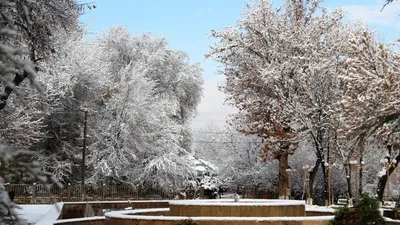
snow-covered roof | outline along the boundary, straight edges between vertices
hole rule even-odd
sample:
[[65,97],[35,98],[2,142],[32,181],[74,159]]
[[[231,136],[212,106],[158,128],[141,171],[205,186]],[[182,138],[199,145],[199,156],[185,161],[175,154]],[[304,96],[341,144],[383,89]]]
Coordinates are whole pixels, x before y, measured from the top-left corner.
[[207,171],[206,167],[199,165],[198,165],[195,167],[196,171],[200,171],[203,172]]
[[194,169],[197,171],[204,172],[208,170],[217,171],[218,169],[218,167],[207,161],[199,158],[193,155],[188,155],[188,159],[191,161],[194,166]]
[[218,170],[218,167],[211,163],[207,161],[202,159],[198,159],[200,162],[201,163],[205,165],[211,169],[215,171]]

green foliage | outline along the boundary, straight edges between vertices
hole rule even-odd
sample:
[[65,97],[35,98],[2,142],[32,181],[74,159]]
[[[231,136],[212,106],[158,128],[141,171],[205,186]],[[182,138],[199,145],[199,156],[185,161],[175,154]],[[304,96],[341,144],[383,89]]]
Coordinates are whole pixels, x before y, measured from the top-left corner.
[[355,214],[355,213],[351,211],[350,210],[348,207],[343,207],[345,208],[340,208],[340,209],[336,211],[334,219],[330,221],[329,222],[327,225],[346,225],[355,224],[355,219],[356,221]]
[[375,199],[368,196],[368,195],[364,194],[359,202],[356,207],[359,217],[359,224],[377,224],[375,225],[385,224],[383,217],[380,215],[379,210],[379,204],[378,200]]
[[328,225],[351,225],[355,224],[372,225],[382,225],[386,224],[383,218],[380,214],[378,208],[379,210],[379,203],[377,199],[372,198],[365,194],[360,199],[355,208],[351,208],[345,207],[340,209],[336,212],[333,220],[328,223]]

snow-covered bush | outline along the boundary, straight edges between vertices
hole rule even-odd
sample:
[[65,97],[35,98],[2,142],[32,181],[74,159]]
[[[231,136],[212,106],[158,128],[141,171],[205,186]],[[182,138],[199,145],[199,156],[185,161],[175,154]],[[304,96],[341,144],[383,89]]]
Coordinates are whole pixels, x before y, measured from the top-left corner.
[[204,198],[209,199],[216,199],[218,196],[218,188],[220,184],[219,179],[218,181],[217,177],[205,175],[200,182],[199,186],[204,188]]

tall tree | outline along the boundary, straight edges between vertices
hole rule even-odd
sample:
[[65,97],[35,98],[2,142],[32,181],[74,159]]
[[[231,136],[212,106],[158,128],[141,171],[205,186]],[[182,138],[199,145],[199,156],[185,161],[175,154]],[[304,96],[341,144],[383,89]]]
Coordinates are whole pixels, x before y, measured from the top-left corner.
[[[51,172],[61,180],[65,182],[73,182],[80,179],[80,166],[82,150],[82,137],[84,114],[84,108],[93,108],[101,103],[101,97],[106,91],[107,82],[102,78],[106,76],[108,65],[101,60],[102,48],[96,45],[92,41],[84,39],[85,32],[78,30],[68,34],[58,33],[54,34],[56,52],[50,58],[38,63],[39,70],[37,78],[38,82],[43,86],[46,97],[42,104],[42,111],[44,127],[43,130],[47,134],[35,148],[37,153],[35,157],[42,165],[43,171]],[[91,126],[93,117],[89,116],[89,129]]]
[[[400,113],[398,100],[400,93],[398,81],[398,75],[400,71],[399,56],[398,52],[394,51],[391,47],[377,41],[372,32],[365,30],[361,35],[354,36],[348,41],[351,45],[346,62],[346,69],[344,74],[341,78],[346,85],[345,98],[339,103],[340,115],[345,125],[342,130],[343,136],[352,141],[356,145],[365,142],[366,138],[373,137],[383,140],[387,156],[385,157],[391,167],[387,169],[390,176],[398,165],[400,158],[400,150],[398,146],[398,137]],[[379,179],[377,192],[379,200],[382,200],[385,184],[389,181],[385,172]]]
[[[92,183],[106,182],[115,183],[126,182],[159,183],[167,187],[171,184],[180,185],[190,178],[193,172],[186,157],[191,147],[191,135],[188,129],[188,123],[193,116],[200,100],[202,82],[201,71],[198,65],[189,63],[186,53],[169,49],[164,38],[153,37],[149,35],[133,36],[123,27],[115,27],[95,40],[84,40],[81,35],[69,39],[64,47],[53,61],[43,66],[43,73],[38,74],[54,98],[49,104],[50,114],[49,121],[55,127],[48,127],[56,134],[48,141],[50,145],[38,157],[48,162],[49,169],[57,169],[61,178],[65,181],[79,179],[73,169],[80,160],[81,145],[80,140],[82,128],[79,121],[83,114],[79,109],[84,108],[89,109],[88,130],[89,137],[86,169],[87,171],[86,181]],[[56,114],[64,109],[67,114]],[[51,71],[61,71],[55,75]],[[64,80],[60,81],[61,76]]]
[[[36,89],[40,89],[35,80],[36,71],[35,62],[45,55],[46,52],[51,51],[51,32],[57,28],[61,29],[77,25],[77,19],[78,11],[75,7],[77,2],[57,1],[19,1],[9,0],[0,2],[0,88],[4,90],[0,94],[0,110],[5,108],[6,103],[15,87],[19,86],[24,79],[28,78]],[[28,104],[22,104],[16,101],[10,104],[12,105],[8,110],[2,111],[1,122],[0,159],[1,163],[0,174],[1,178],[0,187],[0,203],[2,207],[0,218],[1,223],[3,223],[4,213],[3,207],[7,208],[6,212],[11,211],[11,215],[17,216],[12,208],[13,205],[8,198],[7,192],[4,187],[4,182],[9,181],[15,176],[23,173],[28,175],[38,181],[43,182],[47,181],[46,177],[42,177],[37,162],[27,163],[22,159],[32,153],[25,150],[41,137],[42,120],[37,114],[37,100],[30,99]]]
[[219,39],[219,43],[211,48],[208,56],[225,65],[226,84],[221,88],[227,96],[227,101],[239,109],[239,113],[234,117],[232,122],[239,131],[250,134],[256,134],[264,139],[266,151],[271,151],[279,161],[280,195],[284,196],[287,188],[287,179],[288,157],[296,148],[297,142],[303,138],[311,138],[314,142],[315,152],[317,158],[311,177],[313,181],[319,167],[325,167],[323,162],[326,158],[326,152],[333,134],[330,122],[331,107],[335,100],[335,94],[337,66],[340,58],[341,40],[345,34],[342,22],[343,14],[341,10],[336,10],[330,13],[319,7],[320,0],[310,0],[300,1],[290,0],[284,1],[284,9],[274,9],[269,1],[259,0],[253,5],[249,5],[244,17],[239,22],[237,27],[229,27],[219,32],[212,31],[212,36]]

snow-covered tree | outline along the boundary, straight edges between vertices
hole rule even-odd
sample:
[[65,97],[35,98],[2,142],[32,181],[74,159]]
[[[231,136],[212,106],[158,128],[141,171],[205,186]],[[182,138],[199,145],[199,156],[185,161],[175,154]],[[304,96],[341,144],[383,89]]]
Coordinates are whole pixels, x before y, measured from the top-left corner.
[[[341,77],[345,85],[345,95],[342,101],[339,102],[339,114],[344,125],[342,129],[342,133],[343,137],[353,142],[353,145],[358,146],[362,145],[368,137],[373,137],[383,141],[387,160],[392,165],[389,170],[389,175],[393,173],[400,159],[400,152],[398,148],[398,135],[400,114],[398,101],[400,93],[398,81],[400,68],[399,61],[400,54],[390,46],[378,42],[371,31],[365,30],[361,35],[354,35],[349,41],[351,46],[345,60],[346,65],[346,69]],[[388,179],[385,173],[379,178],[377,193],[380,200],[382,199],[384,188]]]
[[[192,177],[193,170],[186,156],[190,148],[190,134],[187,123],[193,116],[200,100],[202,82],[201,71],[197,65],[189,63],[187,55],[182,52],[169,49],[164,38],[152,37],[146,35],[134,37],[122,27],[116,27],[111,29],[104,35],[92,40],[84,40],[81,34],[67,40],[63,48],[53,61],[42,65],[43,71],[39,77],[46,85],[46,91],[52,94],[54,101],[49,102],[50,121],[56,126],[50,129],[68,138],[64,139],[56,134],[52,139],[60,139],[59,143],[37,156],[49,162],[45,165],[54,166],[45,169],[57,170],[60,177],[65,181],[76,181],[74,169],[80,160],[81,144],[80,140],[82,128],[80,121],[83,114],[79,109],[84,108],[89,110],[88,125],[87,182],[92,183],[118,183],[122,182],[163,185],[168,188],[170,184],[182,185]],[[65,111],[64,118],[60,112]],[[61,71],[53,74],[52,71]],[[68,124],[66,119],[73,123]],[[61,77],[65,80],[57,79]]]
[[[0,218],[2,224],[3,222],[4,212],[3,207],[7,208],[6,213],[11,210],[11,215],[16,215],[14,211],[9,207],[13,205],[9,201],[7,193],[4,187],[4,182],[12,181],[14,177],[21,174],[25,174],[41,182],[47,182],[46,178],[39,176],[40,172],[38,164],[34,162],[30,163],[24,160],[31,152],[26,151],[30,147],[42,137],[42,119],[38,109],[38,99],[30,99],[27,101],[16,101],[10,95],[27,77],[36,90],[41,90],[35,81],[36,75],[35,63],[47,54],[51,49],[51,33],[55,29],[67,29],[77,24],[78,9],[76,1],[58,1],[54,2],[42,1],[18,1],[10,0],[0,2],[0,88],[4,90],[0,92],[0,96],[1,124],[0,155],[1,166],[0,171],[1,178],[0,187],[0,204],[2,207]],[[7,110],[4,110],[7,100],[11,101],[10,106]]]
[[333,146],[330,140],[334,137],[336,127],[332,124],[332,106],[335,101],[337,84],[336,78],[341,57],[342,42],[347,36],[346,26],[342,25],[343,12],[339,9],[329,13],[318,5],[322,2],[318,0],[297,1],[291,0],[284,1],[283,8],[274,9],[270,1],[260,0],[253,5],[249,5],[245,14],[236,27],[229,27],[219,32],[212,31],[212,36],[219,39],[219,43],[211,48],[209,56],[226,66],[222,73],[227,76],[226,84],[221,87],[227,96],[227,101],[239,109],[232,122],[239,131],[249,134],[254,134],[263,138],[266,143],[266,152],[272,152],[279,161],[280,195],[284,195],[287,187],[287,161],[288,155],[293,153],[297,146],[298,142],[304,139],[313,139],[317,160],[313,168],[312,180],[320,166],[325,167],[323,161],[329,158],[326,154],[329,146]]
[[[101,78],[105,76],[108,64],[100,60],[101,48],[96,46],[90,41],[84,39],[84,32],[79,29],[66,35],[64,34],[55,34],[55,52],[52,57],[42,62],[37,66],[40,68],[37,79],[43,87],[46,98],[42,105],[44,129],[43,130],[47,134],[36,147],[36,152],[35,159],[39,161],[42,165],[43,170],[54,174],[61,180],[68,182],[73,182],[80,178],[80,168],[82,145],[82,136],[84,113],[83,111],[84,107],[91,108],[105,91],[105,81]],[[89,115],[89,123],[93,124],[92,119]],[[97,75],[97,79],[94,79],[94,75]]]
[[[52,36],[54,32],[69,31],[78,27],[78,16],[82,11],[81,6],[75,0],[57,1],[22,1],[10,0],[0,3],[1,18],[0,16],[0,29],[4,32],[8,29],[12,29],[18,37],[14,35],[2,35],[0,39],[1,42],[11,47],[20,50],[11,54],[27,53],[24,58],[29,60],[33,64],[41,60],[54,51],[54,48]],[[2,77],[1,87],[3,90],[0,96],[0,109],[3,109],[6,105],[7,100],[15,87],[20,85],[22,81],[28,78],[32,80],[34,79],[32,67],[22,67],[19,65],[20,70],[7,71],[7,77]],[[12,61],[6,60],[5,63],[10,63],[15,65],[16,61]]]
[[246,136],[243,134],[232,130],[232,128],[219,128],[211,125],[204,129],[194,131],[194,144],[193,146],[194,154],[218,167],[216,172],[220,181],[228,181],[233,184],[238,185],[252,185],[265,184],[272,179],[276,179],[278,177],[272,177],[272,173],[268,174],[273,178],[264,180],[259,179],[262,174],[263,170],[262,167],[266,164],[262,160],[262,146],[261,139],[256,136]]

